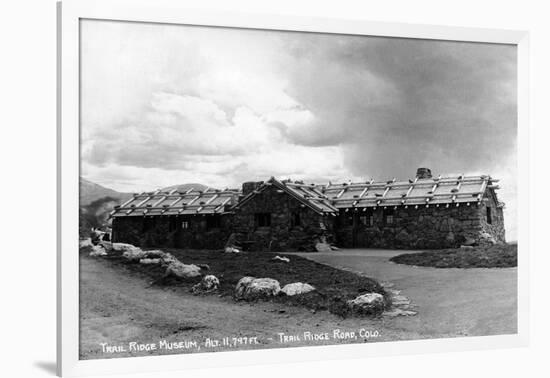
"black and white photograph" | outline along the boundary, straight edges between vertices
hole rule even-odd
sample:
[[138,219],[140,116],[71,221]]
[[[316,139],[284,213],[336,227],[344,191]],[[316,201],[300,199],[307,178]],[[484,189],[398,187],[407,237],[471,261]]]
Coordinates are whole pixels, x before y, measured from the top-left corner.
[[79,206],[79,359],[86,360],[201,353],[511,335],[518,334],[518,48],[513,44],[177,24],[80,19],[79,105],[80,159]]

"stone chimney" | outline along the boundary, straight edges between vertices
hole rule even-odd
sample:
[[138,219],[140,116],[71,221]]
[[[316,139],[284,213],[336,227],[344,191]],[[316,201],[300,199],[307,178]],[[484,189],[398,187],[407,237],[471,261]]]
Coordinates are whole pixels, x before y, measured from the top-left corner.
[[248,182],[244,182],[242,185],[242,192],[243,197],[246,196],[255,190],[263,184],[263,181],[256,182],[252,181]]
[[428,179],[432,178],[432,174],[430,169],[428,168],[418,168],[416,173],[416,177],[419,179]]

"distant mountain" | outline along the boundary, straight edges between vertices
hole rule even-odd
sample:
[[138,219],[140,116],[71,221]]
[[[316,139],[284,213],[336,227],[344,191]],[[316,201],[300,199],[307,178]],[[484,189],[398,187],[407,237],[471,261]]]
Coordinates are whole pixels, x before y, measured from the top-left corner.
[[203,191],[209,187],[207,186],[202,184],[196,183],[189,183],[185,184],[175,185],[167,187],[160,189],[163,191],[171,191],[175,189],[180,192],[184,192],[187,191],[191,189]]
[[88,206],[93,202],[108,197],[113,199],[118,202],[123,202],[132,197],[132,193],[123,193],[107,188],[81,177],[80,180],[80,206]]
[[[124,193],[99,185],[81,177],[80,182],[80,235],[83,237],[88,237],[92,228],[109,229],[111,222],[109,215],[116,205],[120,205],[132,197],[133,193]],[[175,185],[161,189],[164,191],[169,191],[176,189],[182,193],[191,189],[204,191],[208,187],[202,184],[194,183]]]
[[110,226],[109,214],[113,210],[115,206],[120,204],[126,201],[132,197],[132,193],[121,193],[94,183],[84,178],[80,178],[80,191],[79,195],[80,203],[79,230],[81,237],[88,237],[92,228],[105,228]]

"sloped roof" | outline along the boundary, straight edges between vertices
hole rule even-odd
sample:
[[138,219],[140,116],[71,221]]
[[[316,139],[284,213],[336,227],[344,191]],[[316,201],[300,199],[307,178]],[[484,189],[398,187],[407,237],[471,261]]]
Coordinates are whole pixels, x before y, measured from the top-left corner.
[[273,177],[242,199],[235,207],[240,207],[251,199],[257,194],[269,187],[274,186],[278,189],[283,191],[318,213],[330,212],[336,212],[337,210],[322,192],[319,187],[313,184],[308,185],[301,182],[293,182],[289,180],[280,181]]
[[499,189],[496,180],[487,175],[459,176],[427,178],[404,181],[396,181],[349,183],[320,185],[306,184],[300,181],[278,180],[273,177],[239,201],[240,190],[217,190],[213,189],[199,190],[191,189],[185,192],[179,192],[175,189],[170,191],[160,191],[137,194],[130,200],[118,207],[111,213],[112,217],[130,216],[216,214],[227,212],[228,207],[237,208],[243,205],[267,188],[273,186],[291,196],[318,213],[337,213],[339,209],[358,208],[408,206],[446,206],[475,203],[481,203],[486,190],[493,191]]
[[175,189],[168,191],[159,190],[154,192],[146,192],[134,195],[134,197],[111,212],[112,217],[132,216],[173,215],[216,214],[220,214],[226,211],[226,207],[235,204],[238,199],[239,191],[235,190],[226,190],[222,191],[213,189],[197,190],[192,188],[188,190],[179,192]]
[[392,206],[446,205],[465,203],[472,203],[481,202],[484,194],[487,189],[495,190],[499,187],[494,183],[499,182],[486,175],[478,176],[461,176],[428,178],[405,181],[399,181],[393,180],[385,182],[372,182],[341,184],[330,184],[319,188],[336,208]]

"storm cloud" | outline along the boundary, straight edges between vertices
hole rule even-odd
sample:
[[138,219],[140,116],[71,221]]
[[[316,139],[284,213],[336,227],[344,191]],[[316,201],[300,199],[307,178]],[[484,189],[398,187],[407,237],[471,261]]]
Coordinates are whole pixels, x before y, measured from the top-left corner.
[[135,191],[188,182],[199,182],[218,187],[236,187],[244,180],[261,180],[273,176],[319,182],[413,177],[418,166],[430,167],[435,174],[488,174],[501,179],[501,196],[506,203],[507,232],[515,236],[517,103],[516,84],[516,50],[515,46],[478,43],[200,27],[84,20],[82,24],[81,75],[81,126],[82,176],[118,190]]

